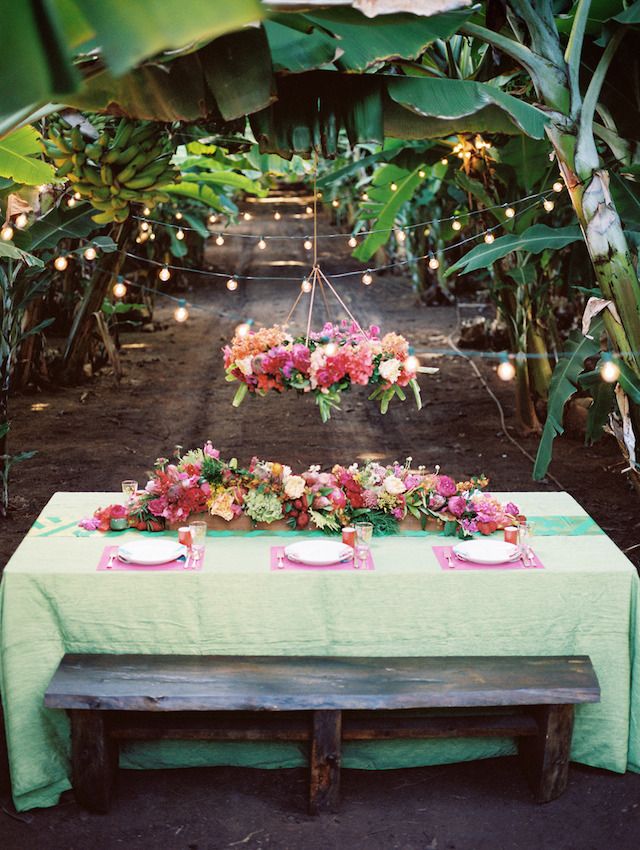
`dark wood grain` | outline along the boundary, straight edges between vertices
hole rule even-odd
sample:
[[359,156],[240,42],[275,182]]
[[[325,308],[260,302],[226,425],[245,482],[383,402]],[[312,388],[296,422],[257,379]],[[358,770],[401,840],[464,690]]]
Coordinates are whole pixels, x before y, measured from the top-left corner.
[[84,710],[71,710],[72,745],[72,782],[77,802],[86,809],[98,813],[106,813],[110,805],[118,762],[118,745],[107,733],[105,724],[107,719],[103,713]]
[[536,737],[519,740],[519,750],[522,766],[531,786],[536,801],[542,803],[551,801],[561,795],[567,787],[570,752],[575,708],[571,705],[547,705],[538,707],[535,712],[539,732]]
[[52,708],[75,708],[141,711],[260,710],[264,711],[365,709],[552,704],[595,702],[599,700],[599,685],[588,656],[515,657],[366,657],[333,657],[82,655],[66,655],[46,692],[45,705]]
[[342,726],[342,715],[340,711],[315,710],[313,714],[310,758],[309,767],[310,771],[309,792],[309,814],[315,814],[330,811],[336,811],[339,803]]

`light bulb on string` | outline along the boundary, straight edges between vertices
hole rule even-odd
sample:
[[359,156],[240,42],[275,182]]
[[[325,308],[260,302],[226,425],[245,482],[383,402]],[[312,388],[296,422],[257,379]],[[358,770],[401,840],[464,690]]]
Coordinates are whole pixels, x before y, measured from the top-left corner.
[[504,354],[497,368],[497,376],[503,381],[507,382],[513,380],[516,374],[516,370],[515,366],[508,357],[508,355]]
[[357,241],[356,237],[352,235],[348,240],[347,245],[348,243],[348,247],[353,248],[357,247]]
[[423,231],[423,235],[428,237],[429,236],[431,232],[429,227],[425,227]]
[[460,231],[462,227],[461,223],[458,219],[454,219],[451,226],[454,231]]
[[301,286],[301,291],[304,293],[310,293],[312,289],[312,284],[310,280],[309,282],[309,279],[305,277],[302,281]]
[[219,233],[215,240],[216,244],[220,246],[224,245],[224,237],[220,234]]
[[83,253],[84,258],[89,261],[92,261],[96,259],[97,255],[96,249],[92,246],[88,246]]
[[142,211],[144,216],[147,217],[151,214],[151,209],[147,206],[145,206]]
[[236,326],[235,331],[235,336],[242,338],[248,336],[250,332],[250,324],[247,322],[240,324]]
[[313,212],[313,208],[309,205],[307,205],[305,211],[307,215],[311,215]]
[[562,192],[564,188],[564,184],[560,181],[555,181],[557,182],[554,182],[552,187],[555,192],[558,193]]
[[370,270],[367,270],[362,276],[362,283],[366,286],[370,286],[373,282],[373,276]]
[[303,245],[304,249],[308,251],[311,251],[313,247],[313,243],[309,237],[307,237],[304,242]]
[[424,179],[426,176],[426,172],[422,169],[418,171],[418,175],[420,179]]
[[361,196],[361,200],[364,202],[368,201],[369,199],[369,197],[367,193],[365,191]]
[[281,213],[278,211],[277,210],[274,214],[274,218],[277,222],[278,221],[281,219]]
[[512,207],[508,206],[505,210],[505,217],[509,219],[510,219],[514,218],[515,214],[515,209]]
[[148,231],[150,226],[149,227],[149,223],[145,221],[144,221],[140,223],[140,230],[143,231]]
[[405,242],[406,238],[406,234],[404,230],[398,229],[395,234],[397,242],[401,244]]
[[320,190],[319,189],[316,193],[316,199],[321,199],[323,196],[323,192]]
[[64,271],[68,266],[68,258],[64,255],[60,255],[55,258],[54,262],[54,266],[57,271]]
[[485,243],[490,244],[494,242],[495,241],[495,237],[493,233],[492,232],[489,232],[485,233],[484,238]]
[[333,204],[331,205],[335,208],[339,207],[340,203],[338,199],[334,198],[331,203]]
[[158,274],[159,279],[164,282],[168,281],[171,277],[171,272],[166,263],[160,270]]
[[176,322],[181,323],[186,322],[189,317],[189,313],[186,306],[186,302],[182,298],[174,311],[174,318]]
[[543,202],[543,206],[546,211],[549,212],[553,210],[555,205],[554,201],[549,199],[545,199]]
[[149,235],[149,239],[152,241],[154,241],[156,237],[156,235],[154,232],[150,232]]
[[449,162],[448,158],[445,157],[441,159],[441,164],[446,166]]
[[438,258],[432,255],[428,261],[428,265],[431,270],[436,270],[439,268],[440,264]]
[[12,226],[8,224],[4,224],[0,230],[0,238],[4,241],[12,241],[14,234],[14,230]]
[[175,214],[175,219],[179,221],[180,220],[182,220],[183,216],[182,212],[178,211]]
[[181,241],[184,240],[185,236],[185,232],[180,227],[176,232],[175,236],[177,237],[175,238]]
[[251,213],[247,212],[246,211],[243,215],[243,219],[246,221],[250,221],[252,220],[252,216]]
[[616,383],[620,376],[620,368],[615,362],[610,354],[605,353],[602,358],[602,365],[600,369],[600,375],[603,381],[607,383]]
[[77,201],[81,200],[81,196],[82,197],[80,193],[76,191],[73,195],[73,198]]
[[262,250],[266,249],[267,245],[266,241],[262,236],[257,244],[257,247],[261,250]]
[[76,198],[72,196],[67,199],[67,205],[70,209],[71,208],[75,207],[76,203]]
[[393,181],[390,185],[390,190],[393,192],[397,191],[398,187],[396,183],[394,182]]
[[229,278],[226,283],[226,287],[229,291],[233,291],[237,290],[238,286],[238,281],[235,276],[230,278]]
[[119,280],[113,287],[112,291],[114,296],[119,299],[124,298],[127,292],[127,288],[123,281]]
[[217,221],[217,216],[214,214],[210,214],[208,218],[208,222],[211,224],[215,224]]

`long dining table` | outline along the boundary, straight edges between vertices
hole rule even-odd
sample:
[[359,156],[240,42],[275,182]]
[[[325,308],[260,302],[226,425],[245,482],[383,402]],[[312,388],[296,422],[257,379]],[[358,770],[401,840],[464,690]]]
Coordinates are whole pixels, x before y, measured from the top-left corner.
[[[81,529],[77,522],[100,506],[123,500],[113,493],[55,493],[6,566],[0,587],[0,682],[14,802],[19,811],[56,804],[61,793],[69,788],[70,725],[64,712],[43,707],[45,690],[64,653],[343,655],[590,655],[601,686],[601,703],[577,706],[571,760],[617,772],[640,771],[640,645],[637,619],[639,584],[636,568],[569,494],[562,492],[497,493],[498,499],[514,501],[534,524],[533,548],[543,569],[443,570],[431,547],[453,542],[439,534],[412,531],[373,540],[374,570],[272,570],[269,548],[296,539],[295,531],[210,531],[202,570],[96,570],[105,546],[141,538],[136,530],[103,533]],[[296,743],[169,742],[128,743],[121,754],[121,767],[138,768],[233,765],[267,768],[297,767],[306,763],[306,755]],[[514,742],[508,739],[349,742],[343,749],[344,768],[379,769],[440,764],[515,753]],[[176,532],[164,531],[159,536],[173,538]]]

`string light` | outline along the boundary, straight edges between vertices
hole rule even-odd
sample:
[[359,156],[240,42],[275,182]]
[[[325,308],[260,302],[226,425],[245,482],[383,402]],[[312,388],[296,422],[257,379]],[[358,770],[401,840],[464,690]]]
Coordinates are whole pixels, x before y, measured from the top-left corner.
[[311,292],[312,288],[312,283],[306,278],[305,277],[302,281],[301,286],[301,290],[303,293],[307,293]]
[[429,227],[425,227],[423,231],[423,235],[428,237],[430,235],[431,231]]
[[173,314],[176,322],[181,323],[186,322],[189,317],[189,313],[185,301],[181,299]]
[[495,237],[493,233],[489,232],[488,232],[484,235],[484,239],[485,243],[490,244],[494,242],[495,241]]
[[158,274],[159,279],[164,282],[168,281],[171,277],[171,273],[166,263],[160,270]]
[[73,197],[76,201],[82,200],[81,199],[82,195],[78,192],[74,192]]
[[179,221],[180,220],[182,220],[183,216],[182,212],[178,211],[175,214],[175,219]]
[[357,247],[357,241],[356,237],[352,235],[348,240],[347,245],[348,243],[348,247],[353,248]]
[[320,190],[319,189],[316,193],[316,197],[317,199],[321,199],[323,196],[323,192]]
[[545,199],[543,202],[543,206],[546,211],[549,212],[553,210],[555,205],[554,201],[549,199]]
[[71,208],[75,207],[76,203],[76,198],[72,196],[67,199],[67,205],[70,209]]
[[176,239],[181,241],[185,239],[185,234],[181,227],[175,232]]
[[151,213],[151,209],[147,206],[146,205],[143,209],[143,215],[145,216],[149,216]]
[[249,212],[245,212],[243,215],[243,219],[246,221],[250,221],[252,220],[252,216]]
[[250,332],[250,323],[242,323],[235,327],[235,335],[241,338],[248,336]]
[[313,245],[312,241],[308,236],[304,241],[303,245],[305,249],[305,250],[309,251],[312,249]]
[[68,261],[67,257],[63,255],[60,255],[55,258],[54,262],[54,266],[57,271],[64,271],[68,266]]
[[419,178],[423,179],[426,177],[426,173],[422,168],[418,173]]
[[313,213],[313,209],[311,206],[307,205],[305,211],[307,215],[311,215]]
[[267,244],[263,237],[261,237],[257,245],[257,247],[261,250],[262,250],[266,249],[267,245]]
[[439,268],[440,264],[438,258],[432,255],[429,260],[428,263],[429,268],[433,270],[437,270]]
[[446,166],[449,162],[448,158],[445,157],[441,159],[441,164]]
[[401,230],[397,230],[396,232],[395,230],[395,235],[397,242],[401,244],[405,242],[406,238],[406,234],[405,231]]
[[144,232],[148,231],[150,228],[149,222],[143,221],[140,225],[140,230]]
[[113,286],[112,291],[114,296],[119,299],[123,299],[127,292],[127,287],[123,282],[119,281]]
[[220,234],[219,233],[215,240],[216,244],[220,246],[224,245],[224,237]]
[[14,233],[13,227],[9,224],[4,224],[0,230],[0,238],[4,241],[10,241],[13,239]]
[[505,210],[505,217],[509,219],[510,219],[514,218],[515,214],[515,210],[514,208],[509,206]]
[[233,291],[237,290],[238,286],[238,280],[234,277],[227,279],[226,287],[229,291]]
[[339,207],[340,204],[339,200],[334,198],[331,203],[333,204],[331,205],[335,208]]
[[497,376],[503,381],[507,382],[513,380],[516,374],[516,369],[514,364],[509,360],[507,355],[505,354],[502,359],[497,368]]
[[208,218],[208,222],[213,225],[214,224],[217,222],[217,217],[214,213],[210,214]]
[[281,213],[278,211],[277,210],[274,214],[274,218],[277,222],[278,221],[281,219]]
[[452,223],[452,229],[455,231],[460,231],[462,227],[462,226],[461,222],[457,219],[455,219]]
[[396,183],[394,182],[393,181],[390,185],[390,190],[393,192],[397,191],[398,187]]
[[557,181],[555,182],[554,182],[552,187],[555,192],[559,193],[563,191],[564,185],[561,181]]
[[84,250],[83,255],[86,260],[92,261],[96,259],[97,254],[96,250],[93,246],[89,246]]
[[373,276],[370,270],[367,270],[362,276],[362,283],[366,286],[370,286],[373,282]]
[[369,199],[368,193],[364,192],[361,196],[361,200],[364,202],[368,201]]
[[152,241],[154,241],[156,237],[156,235],[154,232],[150,232],[149,235],[149,239]]
[[620,367],[615,363],[610,354],[604,353],[602,359],[602,365],[600,369],[600,375],[603,381],[610,383],[616,383],[620,376]]
[[27,214],[23,212],[18,215],[15,220],[15,224],[18,229],[22,229],[26,227],[28,223],[28,219]]

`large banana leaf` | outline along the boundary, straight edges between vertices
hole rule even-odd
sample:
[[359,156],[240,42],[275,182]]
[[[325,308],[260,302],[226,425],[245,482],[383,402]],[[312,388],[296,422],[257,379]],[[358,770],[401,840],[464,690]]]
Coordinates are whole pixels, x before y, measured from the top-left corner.
[[602,329],[603,323],[601,317],[592,324],[592,333],[595,339],[585,336],[579,331],[573,331],[566,343],[564,355],[559,359],[550,382],[547,415],[536,457],[533,472],[533,480],[541,480],[545,476],[552,458],[552,448],[555,437],[563,433],[564,429],[562,422],[564,407],[577,388],[580,374],[582,373],[585,359],[596,355],[599,349],[597,339]]
[[54,249],[63,238],[80,239],[101,228],[90,218],[96,211],[89,203],[81,203],[72,208],[61,207],[54,207],[42,217],[37,220],[26,230],[16,232],[14,240],[19,246],[32,252]]
[[304,16],[313,23],[323,27],[337,37],[343,52],[336,62],[338,68],[351,72],[363,71],[374,65],[398,58],[417,59],[433,41],[450,37],[470,16],[471,10],[447,12],[429,17],[418,17],[408,14],[385,15],[371,19],[352,9],[343,8],[309,13]]
[[488,84],[465,80],[442,79],[422,77],[389,77],[385,78],[387,93],[395,102],[424,117],[443,119],[447,121],[473,116],[487,107],[495,107],[502,112],[512,126],[511,132],[521,132],[538,139],[543,138],[547,119],[542,111]]
[[0,140],[0,177],[11,178],[14,182],[33,186],[46,183],[56,182],[55,170],[49,163],[43,162],[40,158],[42,152],[39,143],[40,134],[32,126],[26,126]]
[[211,187],[201,182],[197,183],[193,182],[183,181],[181,183],[163,187],[162,191],[174,196],[185,197],[202,204],[208,208],[220,212],[232,213],[233,214],[237,212],[237,206],[228,198],[215,192]]
[[242,174],[230,170],[226,171],[221,170],[219,171],[210,171],[188,172],[183,175],[183,183],[195,183],[200,185],[219,186],[227,186],[263,197],[268,193],[268,189],[262,186],[257,182]]
[[142,2],[127,0],[56,0],[44,3],[37,0],[21,0],[8,6],[3,12],[5,38],[0,58],[0,115],[17,112],[32,104],[43,103],[82,88],[81,79],[72,62],[73,55],[97,50],[114,76],[123,75],[144,60],[158,55],[163,51],[213,39],[261,19],[265,8],[256,0],[182,0],[178,6],[171,0],[146,0]]
[[[269,44],[273,66],[276,71],[286,71],[298,73],[315,69],[332,63],[343,51],[339,42],[327,33],[314,27],[309,32],[288,25],[295,16],[286,14],[278,20],[266,21],[264,25]],[[299,16],[304,26],[306,22],[303,17]]]
[[552,228],[542,224],[535,224],[519,234],[508,234],[500,237],[490,244],[480,244],[473,248],[447,270],[447,276],[456,272],[463,274],[485,268],[513,251],[520,250],[535,254],[539,253],[547,249],[557,250],[582,239],[582,235],[579,226],[568,226],[560,228]]

